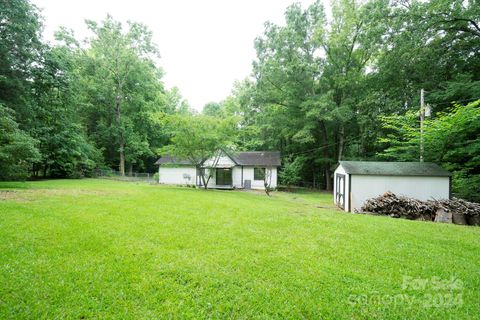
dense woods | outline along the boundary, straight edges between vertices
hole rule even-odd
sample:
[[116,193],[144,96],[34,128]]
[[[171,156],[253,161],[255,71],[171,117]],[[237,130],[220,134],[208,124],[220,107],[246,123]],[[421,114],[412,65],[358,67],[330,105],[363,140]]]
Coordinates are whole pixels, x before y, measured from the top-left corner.
[[[220,101],[206,104],[201,115],[191,109],[176,88],[167,91],[163,83],[158,50],[147,27],[139,23],[121,24],[109,16],[102,22],[86,21],[92,37],[80,39],[66,29],[58,30],[54,46],[41,39],[42,19],[37,8],[25,0],[0,0],[0,179],[24,179],[30,177],[81,177],[93,175],[97,168],[110,167],[126,175],[133,171],[154,171],[155,158],[177,140],[188,141],[188,135],[180,136],[172,131],[171,124],[178,123],[177,127],[204,130],[210,121],[223,128],[228,127],[228,138],[218,133],[236,150],[280,150],[285,167],[280,176],[285,183],[331,189],[333,171],[339,159],[419,161],[420,141],[424,141],[424,159],[442,165],[454,173],[454,192],[459,196],[479,202],[480,174],[480,7],[477,1],[341,0],[332,2],[332,15],[328,19],[321,3],[317,2],[306,8],[294,3],[285,11],[285,22],[280,26],[266,21],[264,33],[255,38],[256,58],[253,62],[251,76],[234,84],[231,95]],[[424,124],[424,134],[420,136],[420,89],[425,89],[425,102],[433,112]],[[194,135],[195,140],[202,141],[202,136]]]

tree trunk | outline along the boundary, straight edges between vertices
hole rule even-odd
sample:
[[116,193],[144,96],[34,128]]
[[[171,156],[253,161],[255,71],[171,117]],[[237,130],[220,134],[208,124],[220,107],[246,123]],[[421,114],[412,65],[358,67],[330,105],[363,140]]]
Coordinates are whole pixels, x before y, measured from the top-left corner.
[[48,166],[48,165],[45,161],[43,168],[43,178],[46,178]]
[[116,107],[117,125],[119,129],[120,134],[119,139],[119,169],[121,176],[125,176],[125,144],[125,140],[121,120],[121,87],[120,85],[119,87],[116,99]]
[[338,161],[342,160],[343,153],[344,147],[344,141],[345,129],[343,124],[341,124],[338,138],[338,152],[337,159]]
[[119,169],[121,176],[125,176],[125,162],[124,147],[124,143],[121,139],[120,143],[119,154],[120,158],[119,163]]
[[205,179],[205,169],[198,165],[197,164],[197,169],[198,175],[201,180],[201,184],[203,184],[204,189],[207,189],[208,182],[209,181]]
[[333,190],[332,185],[331,177],[330,175],[330,171],[328,167],[325,170],[326,189],[328,191],[329,191]]
[[133,165],[131,162],[129,165],[129,169],[128,173],[130,177],[133,175]]
[[38,177],[38,167],[35,163],[33,164],[32,165],[32,176],[34,177]]
[[209,182],[205,180],[205,173],[202,174],[201,172],[201,176],[204,187],[204,189],[207,189],[208,183]]
[[[322,120],[321,122],[322,142],[323,146],[322,151],[324,159],[328,159],[329,157],[327,145],[328,139],[326,127],[324,122]],[[325,165],[325,189],[329,191],[333,189],[332,186],[330,175],[329,163],[327,162]]]
[[271,177],[272,174],[271,169],[269,169],[265,168],[264,179],[264,185],[265,191],[268,197],[269,195],[270,197],[270,193]]

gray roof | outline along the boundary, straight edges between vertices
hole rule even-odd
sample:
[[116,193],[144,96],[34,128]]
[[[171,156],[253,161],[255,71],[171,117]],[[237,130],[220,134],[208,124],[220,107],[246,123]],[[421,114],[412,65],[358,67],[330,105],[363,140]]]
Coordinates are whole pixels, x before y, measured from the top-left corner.
[[[237,165],[250,166],[281,166],[280,152],[276,151],[253,151],[249,152],[244,152],[226,153]],[[189,161],[175,158],[170,155],[164,155],[154,163],[157,165],[168,164],[185,165],[189,165],[193,164]]]
[[338,161],[347,173],[361,175],[375,175],[398,176],[451,176],[451,173],[434,163],[426,162],[385,162],[363,161]]
[[281,166],[280,151],[252,151],[250,152],[237,152],[231,155],[232,158],[237,164],[246,166],[249,165],[256,166],[254,165],[269,166]]
[[173,157],[170,155],[163,155],[162,157],[158,159],[155,163],[156,165],[167,164],[187,165],[191,165],[192,163],[188,160],[176,159],[178,158]]

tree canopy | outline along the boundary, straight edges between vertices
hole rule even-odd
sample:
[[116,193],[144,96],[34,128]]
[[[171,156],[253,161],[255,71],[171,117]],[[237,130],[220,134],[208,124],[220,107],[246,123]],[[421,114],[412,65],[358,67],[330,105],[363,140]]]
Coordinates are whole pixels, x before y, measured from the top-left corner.
[[[125,25],[108,16],[102,21],[85,21],[91,36],[82,40],[64,28],[57,31],[55,44],[46,43],[41,39],[42,19],[38,9],[27,0],[1,1],[0,20],[0,162],[2,168],[0,179],[22,179],[30,177],[80,177],[92,175],[96,169],[107,167],[128,174],[134,171],[155,171],[154,162],[162,151],[189,159],[196,164],[223,148],[235,150],[280,150],[284,161],[281,183],[332,189],[332,172],[339,160],[377,160],[418,161],[421,139],[425,142],[425,160],[439,163],[454,173],[454,192],[466,198],[479,200],[475,192],[480,188],[478,153],[479,149],[478,102],[480,98],[480,8],[476,0],[419,0],[336,0],[331,2],[331,15],[327,16],[321,0],[305,7],[295,2],[286,9],[283,23],[266,22],[264,31],[254,41],[255,57],[249,77],[234,83],[231,94],[222,101],[213,101],[205,105],[201,113],[192,110],[177,88],[166,89],[162,80],[164,72],[159,63],[159,49],[152,40],[152,32],[142,23],[130,22]],[[426,90],[425,100],[432,110],[432,117],[424,122],[424,137],[419,136],[420,89]]]

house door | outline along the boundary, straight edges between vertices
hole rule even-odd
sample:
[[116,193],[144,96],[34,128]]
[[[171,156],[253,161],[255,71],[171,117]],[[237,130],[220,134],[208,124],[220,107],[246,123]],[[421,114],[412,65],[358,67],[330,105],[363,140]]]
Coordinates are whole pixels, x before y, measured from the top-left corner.
[[345,209],[345,175],[343,174],[339,174],[337,173],[335,179],[336,177],[336,195],[335,193],[336,201],[337,205],[343,209]]
[[232,184],[232,169],[228,168],[217,168],[216,171],[216,185],[219,186],[231,186]]

